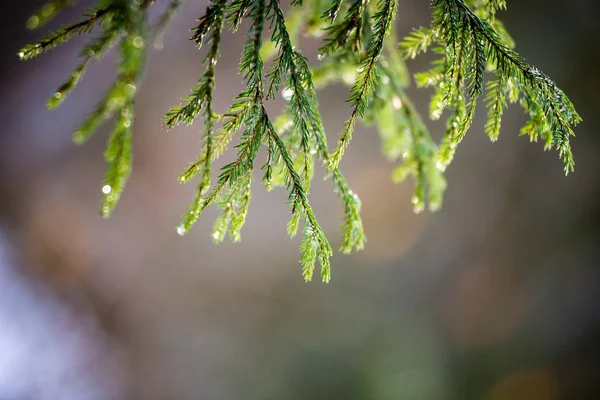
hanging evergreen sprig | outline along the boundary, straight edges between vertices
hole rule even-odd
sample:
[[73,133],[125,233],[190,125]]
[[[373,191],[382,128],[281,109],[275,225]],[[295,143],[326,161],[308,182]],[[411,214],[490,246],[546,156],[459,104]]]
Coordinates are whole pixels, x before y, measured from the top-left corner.
[[[234,3],[229,7],[227,19],[231,28],[236,29],[241,15],[251,20],[249,39],[245,42],[239,69],[247,86],[224,116],[225,120],[222,136],[219,140],[219,153],[237,130],[243,128],[236,159],[222,168],[216,185],[211,192],[203,196],[204,190],[200,190],[195,201],[186,214],[177,232],[184,234],[201,213],[213,203],[224,209],[215,224],[213,235],[214,241],[222,241],[228,231],[233,241],[240,241],[240,232],[245,220],[251,196],[252,171],[257,152],[262,142],[267,145],[268,160],[264,167],[264,181],[268,184],[272,176],[273,166],[281,162],[292,209],[292,219],[288,227],[289,234],[294,236],[303,217],[306,222],[303,244],[303,275],[307,281],[312,279],[315,261],[320,261],[322,280],[330,280],[329,260],[331,249],[307,199],[308,184],[312,176],[311,164],[307,159],[312,157],[313,144],[316,140],[314,132],[310,132],[305,116],[310,106],[303,85],[308,65],[301,55],[293,49],[279,3],[275,0],[271,0],[266,4],[262,1],[246,4],[242,2]],[[208,34],[212,41],[212,46],[207,57],[207,69],[200,83],[191,96],[185,99],[186,105],[172,109],[166,117],[167,126],[180,122],[191,123],[211,96],[214,83],[214,61],[218,52],[218,39],[222,26],[225,1],[217,0],[210,5],[206,14],[201,20],[195,36],[197,40]],[[292,103],[302,108],[302,115],[295,121],[301,135],[304,164],[304,181],[300,176],[286,146],[277,133],[269,118],[264,102],[276,94],[284,77],[288,77],[294,91]],[[261,55],[263,29],[266,21],[270,21],[270,26],[273,31],[272,40],[280,52],[266,75],[266,86],[263,82],[263,63]],[[210,150],[204,152],[198,163],[192,165],[188,171],[196,170],[199,163],[209,166],[212,159]],[[195,174],[188,172],[181,176],[186,180]],[[212,130],[212,116],[204,119],[209,122]]]
[[[278,0],[270,0],[269,7],[271,11],[271,26],[273,34],[271,39],[279,50],[279,54],[275,59],[267,75],[271,79],[268,94],[272,96],[278,89],[283,75],[287,72],[289,76],[288,81],[289,86],[286,90],[290,91],[289,105],[285,111],[286,120],[291,122],[291,133],[289,137],[289,148],[299,147],[303,160],[303,187],[308,192],[312,175],[312,158],[315,153],[323,164],[327,165],[329,157],[326,137],[319,109],[317,95],[312,79],[312,75],[307,58],[294,49],[287,30],[283,13],[279,6]],[[357,195],[351,191],[345,179],[336,166],[327,174],[331,178],[336,192],[344,204],[344,223],[342,227],[342,244],[340,250],[345,253],[349,253],[353,248],[360,249],[364,247],[365,238],[359,212],[360,208],[360,201]],[[267,171],[265,175],[265,181],[270,185],[271,171],[272,167],[267,163]]]
[[197,118],[205,104],[211,103],[213,94],[215,68],[219,55],[220,41],[226,3],[226,0],[219,0],[211,3],[208,7],[204,16],[200,18],[198,26],[193,30],[194,32],[192,39],[196,44],[198,48],[201,48],[204,42],[208,42],[210,46],[207,54],[203,61],[205,66],[205,70],[201,77],[198,85],[193,89],[191,94],[183,98],[181,106],[172,107],[164,118],[166,128],[171,128],[182,123],[189,125]]
[[110,136],[108,147],[105,153],[105,159],[109,165],[104,180],[101,214],[105,217],[109,217],[119,200],[131,171],[132,165],[132,146],[131,141],[134,113],[134,99],[137,83],[145,63],[147,38],[146,3],[141,4],[125,2],[120,10],[119,21],[124,36],[120,44],[120,58],[118,68],[118,76],[111,91],[98,108],[74,134],[75,141],[81,143],[92,134],[99,121],[107,119],[112,113],[117,115],[116,124]]
[[[239,71],[244,77],[247,88],[237,96],[237,100],[224,116],[227,120],[224,127],[228,142],[238,129],[244,128],[240,141],[237,146],[237,160],[224,166],[212,191],[204,196],[204,188],[200,188],[193,204],[184,215],[182,224],[178,227],[178,233],[185,234],[203,211],[214,202],[223,210],[215,225],[213,239],[217,242],[223,241],[228,231],[234,241],[239,240],[239,233],[244,222],[249,203],[253,164],[265,131],[264,120],[260,114],[262,109],[261,104],[263,96],[262,69],[263,65],[259,54],[262,43],[262,34],[265,17],[264,1],[253,3],[247,10],[248,18],[252,21],[248,34],[250,38],[245,42],[240,63]],[[209,34],[212,39],[212,45],[208,56],[207,71],[201,80],[198,90],[188,100],[189,111],[184,107],[180,110],[174,109],[166,116],[167,122],[178,115],[191,115],[190,123],[200,111],[209,90],[211,98],[214,76],[214,63],[211,59],[211,54],[217,55],[225,9],[225,1],[216,0],[208,8],[197,29],[195,38],[201,42],[204,35]],[[201,165],[209,165],[214,157],[205,151],[200,160]],[[229,7],[227,21],[239,10]],[[212,138],[205,143],[211,143],[209,152],[212,152]],[[245,6],[240,3],[239,7]]]
[[390,33],[397,10],[397,0],[379,0],[377,11],[372,17],[373,23],[373,37],[367,52],[367,56],[359,68],[355,84],[352,88],[350,97],[348,100],[352,105],[352,112],[350,117],[346,122],[340,137],[336,148],[332,154],[329,162],[330,168],[336,168],[339,164],[352,135],[357,118],[362,118],[368,105],[371,100],[376,83],[377,73],[377,62],[383,50],[385,37]]
[[108,8],[91,9],[84,14],[85,19],[78,23],[61,28],[40,40],[39,42],[23,47],[19,53],[19,57],[23,60],[28,60],[34,58],[42,53],[64,44],[74,36],[82,34],[87,34],[91,32],[97,24],[104,22],[109,22],[111,18],[118,13],[117,7],[106,7]]
[[193,39],[198,47],[202,47],[204,41],[211,43],[208,52],[203,61],[205,70],[199,82],[190,95],[182,99],[182,106],[173,107],[164,118],[166,127],[171,128],[178,124],[183,123],[190,125],[204,109],[204,141],[203,148],[196,162],[192,163],[179,177],[180,182],[185,183],[198,176],[199,180],[196,195],[192,204],[184,215],[182,222],[177,231],[182,234],[188,231],[198,218],[204,201],[203,195],[210,189],[211,167],[213,159],[215,114],[212,107],[215,82],[215,68],[218,58],[226,4],[226,0],[217,0],[210,4],[205,15],[199,19],[199,24],[194,30]]
[[[283,12],[279,0],[211,0],[191,38],[199,48],[206,44],[203,71],[195,88],[165,115],[164,124],[168,129],[182,123],[189,125],[200,116],[204,120],[200,156],[178,177],[181,182],[198,179],[197,191],[176,232],[184,235],[208,206],[215,205],[222,210],[214,225],[213,240],[220,243],[228,234],[233,241],[239,241],[251,200],[254,164],[262,145],[267,157],[261,168],[266,189],[285,185],[292,214],[287,231],[293,237],[304,221],[300,260],[304,279],[311,280],[318,261],[322,280],[329,281],[332,250],[308,200],[315,160],[322,163],[344,208],[340,251],[345,253],[364,247],[365,239],[360,213],[360,200],[350,188],[338,167],[358,121],[376,126],[385,156],[398,164],[392,175],[397,182],[411,176],[415,187],[412,199],[415,211],[440,209],[446,184],[444,172],[473,121],[478,98],[484,97],[487,114],[485,132],[494,142],[499,136],[504,111],[508,104],[519,102],[531,118],[520,131],[533,141],[542,140],[546,149],[556,148],[567,173],[575,168],[569,141],[580,118],[569,99],[546,75],[524,61],[513,49],[515,43],[496,14],[507,7],[507,0],[430,0],[433,16],[431,27],[417,28],[399,46],[392,26],[398,8],[397,0],[292,0],[290,9]],[[89,34],[94,36],[80,51],[80,63],[48,101],[48,108],[56,108],[75,87],[92,62],[101,59],[113,46],[118,48],[117,78],[93,112],[74,132],[74,142],[83,143],[105,120],[114,116],[115,122],[105,154],[108,167],[103,186],[102,215],[110,216],[131,173],[134,102],[149,43],[160,44],[161,36],[184,0],[171,0],[153,25],[148,24],[147,11],[155,0],[98,0],[95,8],[88,11],[81,22],[62,27],[19,52],[19,57],[25,61],[63,44],[77,35]],[[213,111],[217,65],[224,28],[235,32],[243,24],[249,27],[238,69],[246,86],[222,116]],[[410,81],[404,58],[413,58],[429,50],[440,56],[427,71],[415,75],[417,86],[433,88],[428,117],[438,120],[446,109],[449,114],[442,142],[437,144],[405,91]],[[351,113],[343,128],[334,151],[329,153],[316,91],[338,81],[350,86]],[[30,28],[40,27],[77,0],[52,0],[26,22]],[[318,65],[313,65],[295,46],[304,35],[322,39]],[[237,134],[236,159],[221,168],[215,183],[211,184],[212,163],[221,156]],[[266,106],[280,91],[287,102],[282,114],[272,122]],[[262,60],[273,58],[265,72]],[[270,40],[263,44],[264,31],[270,32]]]
[[54,109],[61,105],[66,98],[76,87],[88,68],[92,61],[99,61],[104,55],[115,43],[122,33],[120,29],[108,29],[102,34],[83,47],[79,55],[82,60],[78,66],[73,71],[47,102],[48,109]]
[[[414,32],[402,45],[407,56],[413,57],[428,47],[434,37],[444,51],[444,64],[437,64],[429,73],[418,76],[418,81],[423,85],[437,86],[434,96],[436,107],[432,114],[439,116],[443,108],[453,109],[445,136],[437,157],[444,169],[451,161],[457,145],[461,141],[472,122],[478,97],[482,94],[484,86],[484,75],[486,68],[494,72],[494,77],[487,86],[486,105],[488,109],[488,120],[486,124],[486,132],[492,141],[497,140],[508,93],[513,102],[520,98],[522,106],[531,115],[531,120],[522,130],[522,134],[528,134],[533,141],[544,140],[546,150],[553,147],[558,150],[566,174],[575,168],[568,138],[574,134],[572,127],[581,120],[570,101],[554,82],[536,68],[528,64],[511,47],[511,42],[505,33],[496,31],[493,25],[473,11],[464,0],[433,0],[434,19],[431,30],[422,28]],[[470,2],[484,12],[494,22],[496,11],[506,8],[506,1]]]
[[[115,82],[96,108],[73,133],[74,142],[84,143],[103,121],[114,115],[117,116],[114,129],[110,136],[105,156],[108,166],[102,190],[101,214],[106,217],[110,216],[119,199],[131,170],[132,155],[131,150],[131,135],[134,111],[134,98],[138,79],[144,67],[147,28],[146,11],[151,1],[135,2],[126,0],[100,1],[100,7],[87,11],[84,20],[78,23],[61,28],[37,43],[23,47],[19,54],[22,59],[29,59],[66,42],[76,35],[91,34],[96,26],[100,27],[101,33],[84,46],[80,54],[82,61],[48,101],[49,109],[58,107],[68,94],[75,88],[91,61],[100,59],[120,39],[118,73]],[[55,6],[67,6],[66,2]]]
[[323,18],[328,18],[331,24],[330,26],[325,28],[326,35],[323,40],[324,44],[320,49],[321,56],[326,56],[334,54],[341,51],[347,51],[353,53],[358,53],[363,47],[363,37],[364,27],[369,21],[365,21],[367,6],[370,0],[350,0],[350,4],[343,19],[337,23],[335,21],[343,3],[343,0],[334,0],[330,8],[323,14]]
[[317,221],[311,206],[308,201],[306,193],[286,147],[283,142],[277,134],[271,123],[267,119],[269,139],[277,153],[277,156],[283,160],[285,181],[289,194],[288,200],[292,207],[292,218],[288,225],[288,233],[293,237],[297,232],[300,219],[305,218],[304,238],[301,247],[301,253],[302,275],[306,281],[311,281],[313,276],[316,261],[319,261],[321,268],[321,278],[323,282],[328,282],[331,278],[330,264],[329,259],[333,253],[329,243],[322,229]]
[[[478,6],[481,8],[485,8],[487,12],[489,17],[493,18],[495,15],[497,11],[504,10],[508,7],[507,6],[506,0],[476,0],[476,2],[483,3],[483,4]],[[474,5],[477,7],[477,4]]]
[[382,83],[377,86],[373,105],[369,111],[382,139],[383,154],[392,161],[400,161],[393,173],[393,180],[399,183],[411,175],[415,183],[414,194],[411,199],[415,212],[423,211],[427,205],[432,212],[438,210],[441,206],[446,183],[442,170],[433,157],[438,149],[422,119],[403,88],[401,75],[404,71],[396,67],[386,59],[382,59],[379,64],[379,68],[382,73],[381,79]]
[[48,2],[45,4],[27,20],[27,27],[30,29],[36,29],[41,27],[45,25],[53,19],[57,15],[61,13],[66,7],[74,6],[79,0],[54,0]]

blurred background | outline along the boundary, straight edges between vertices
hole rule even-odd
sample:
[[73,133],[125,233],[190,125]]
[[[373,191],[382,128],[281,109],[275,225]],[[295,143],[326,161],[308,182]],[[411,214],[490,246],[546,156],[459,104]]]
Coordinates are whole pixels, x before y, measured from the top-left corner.
[[[191,89],[200,75],[202,54],[189,41],[189,30],[206,6],[204,1],[187,1],[166,35],[164,50],[152,52],[137,102],[133,174],[113,218],[104,221],[98,214],[101,183],[105,167],[102,155],[111,123],[107,124],[81,148],[71,143],[71,133],[114,79],[114,53],[91,68],[79,87],[56,112],[46,111],[45,102],[75,65],[82,38],[25,64],[18,61],[17,50],[63,23],[75,21],[90,1],[84,1],[40,31],[27,31],[25,22],[44,0],[3,2],[0,18],[0,399],[274,399],[541,400],[600,399],[600,168],[599,104],[600,4],[595,0],[514,0],[502,17],[524,57],[552,77],[574,102],[583,119],[573,143],[577,171],[566,179],[557,155],[517,135],[526,118],[517,106],[506,113],[499,142],[492,144],[483,132],[485,114],[480,112],[447,173],[449,185],[441,212],[414,215],[411,206],[412,182],[394,185],[389,177],[394,165],[382,159],[376,132],[359,126],[341,168],[361,199],[368,244],[364,251],[348,256],[336,253],[332,260],[333,282],[305,284],[300,275],[298,239],[288,239],[284,229],[289,215],[282,188],[266,194],[257,180],[242,243],[213,245],[210,236],[216,210],[207,211],[190,234],[182,238],[174,232],[180,215],[193,197],[194,185],[180,185],[175,178],[198,153],[200,124],[167,132],[161,130],[161,116]],[[217,79],[217,111],[223,111],[242,86],[236,71],[243,33],[226,36]],[[317,179],[310,200],[333,246],[338,248],[342,210],[328,183]],[[332,87],[322,93],[323,113],[331,144],[349,112],[346,87]],[[406,0],[400,3],[398,33],[429,22],[428,1]],[[421,110],[426,110],[428,91],[409,90]],[[307,57],[316,60],[316,42],[302,42]],[[426,67],[427,56],[409,63],[414,72]],[[441,136],[441,124],[430,124],[435,137]]]

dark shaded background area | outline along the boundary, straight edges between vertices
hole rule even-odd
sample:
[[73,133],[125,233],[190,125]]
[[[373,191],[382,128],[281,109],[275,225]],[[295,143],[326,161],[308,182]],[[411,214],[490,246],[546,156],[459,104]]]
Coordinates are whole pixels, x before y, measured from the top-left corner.
[[[342,167],[355,191],[361,196],[368,244],[363,253],[333,256],[333,282],[305,284],[300,275],[298,240],[289,240],[284,233],[288,216],[283,189],[266,194],[257,181],[242,243],[214,245],[209,236],[216,211],[206,212],[190,235],[180,238],[174,229],[195,188],[177,184],[176,176],[199,151],[199,126],[162,132],[160,118],[199,78],[201,55],[187,39],[195,19],[203,13],[204,2],[188,1],[165,39],[165,49],[153,52],[137,104],[134,172],[113,219],[103,221],[97,212],[104,166],[102,155],[110,123],[81,148],[72,144],[69,135],[102,94],[114,75],[114,54],[91,69],[79,88],[57,112],[46,111],[44,102],[76,64],[79,40],[30,62],[21,64],[15,56],[20,47],[60,24],[77,20],[85,2],[39,33],[25,30],[25,20],[42,1],[3,2],[0,20],[0,399],[282,399],[535,400],[600,398],[600,278],[599,259],[600,175],[598,122],[600,5],[594,0],[509,0],[509,11],[502,15],[526,59],[550,75],[571,98],[584,119],[573,142],[577,171],[565,179],[557,155],[516,135],[525,118],[516,106],[507,113],[499,142],[491,144],[484,134],[482,112],[468,134],[447,174],[450,186],[440,213],[413,215],[410,204],[411,182],[393,186],[389,176],[393,166],[379,157],[379,141],[374,131],[359,127]],[[218,110],[224,110],[242,85],[236,71],[242,36],[227,37],[218,75]],[[328,184],[317,179],[310,199],[333,245],[338,247],[342,211]],[[337,86],[322,93],[321,100],[331,143],[348,114],[345,89]],[[398,28],[402,34],[429,20],[427,1],[401,1]],[[428,92],[412,90],[418,105],[425,111]],[[316,60],[316,43],[305,42],[306,55]],[[414,71],[424,68],[428,57],[410,63]],[[432,124],[434,134],[440,136],[440,125]]]

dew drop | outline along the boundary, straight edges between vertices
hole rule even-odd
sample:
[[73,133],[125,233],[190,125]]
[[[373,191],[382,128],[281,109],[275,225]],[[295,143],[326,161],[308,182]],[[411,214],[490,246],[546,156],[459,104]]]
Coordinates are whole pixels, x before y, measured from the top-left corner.
[[137,48],[142,48],[144,44],[144,39],[140,36],[138,36],[133,39],[133,45]]
[[57,92],[54,94],[54,98],[59,99],[62,97],[62,93],[61,92]]
[[184,236],[186,232],[186,229],[184,225],[179,225],[176,229],[177,234],[181,236]]
[[282,96],[284,100],[289,101],[290,101],[294,92],[291,88],[285,88],[282,92]]
[[350,85],[354,83],[356,76],[356,75],[355,71],[349,70],[346,71],[342,73],[342,79],[346,84]]
[[388,76],[383,76],[382,79],[382,83],[386,85],[389,84],[389,80],[390,81]]
[[400,110],[402,107],[402,103],[401,99],[397,96],[394,96],[392,101],[393,105],[393,106],[396,110]]
[[45,5],[44,5],[41,11],[41,13],[44,17],[48,17],[52,15],[54,12],[55,11],[54,4],[50,3],[49,3]]
[[25,55],[24,52],[20,52],[19,55],[19,56],[21,59],[24,58]]
[[33,16],[28,19],[26,24],[28,29],[34,29],[38,27],[40,22],[40,20],[38,16]]
[[126,84],[124,90],[125,88],[125,92],[129,95],[133,95],[135,93],[136,89],[136,87],[132,84]]
[[413,207],[413,212],[417,214],[423,211],[425,206],[424,203],[424,201],[416,195],[414,195],[411,197],[411,201],[414,206]]
[[436,168],[441,171],[443,172],[445,170],[445,166],[444,165],[441,161],[437,161],[436,164]]
[[112,189],[113,188],[109,185],[104,185],[102,188],[102,193],[107,194],[111,193]]

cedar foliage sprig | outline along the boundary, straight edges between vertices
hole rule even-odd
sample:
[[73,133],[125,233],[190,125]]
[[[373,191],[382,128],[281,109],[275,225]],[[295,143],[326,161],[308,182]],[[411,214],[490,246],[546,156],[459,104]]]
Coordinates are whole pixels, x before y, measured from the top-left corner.
[[114,7],[91,9],[84,14],[85,19],[78,23],[68,26],[60,28],[36,43],[25,46],[19,53],[19,57],[23,60],[28,60],[65,43],[70,40],[73,36],[91,32],[96,25],[111,19],[116,14],[118,9],[115,4]]
[[[191,124],[204,109],[204,143],[202,151],[196,162],[192,163],[179,177],[180,182],[186,183],[199,175],[199,181],[195,198],[177,229],[178,233],[183,234],[188,231],[195,222],[203,209],[204,195],[210,189],[211,167],[213,159],[214,143],[214,127],[216,116],[212,106],[215,83],[215,68],[219,55],[219,49],[226,5],[226,0],[219,0],[214,2],[208,7],[205,15],[200,19],[192,37],[198,47],[202,47],[204,41],[211,44],[204,60],[205,70],[197,86],[193,89],[192,93],[182,99],[182,106],[173,107],[164,118],[165,124],[169,129],[180,123]],[[229,208],[225,208],[228,214],[230,212]]]
[[52,21],[52,19],[66,8],[75,5],[79,0],[53,0],[46,3],[40,8],[32,15],[31,15],[27,21],[27,28],[34,29],[39,28]]
[[[19,53],[20,59],[28,60],[65,43],[74,36],[91,33],[96,27],[100,27],[100,33],[82,48],[80,54],[81,62],[48,101],[48,107],[52,109],[60,105],[67,95],[75,88],[91,61],[100,59],[115,42],[119,41],[119,57],[117,78],[107,93],[94,110],[73,134],[74,142],[84,143],[104,121],[114,115],[116,116],[115,127],[110,135],[105,156],[108,166],[102,189],[101,214],[105,217],[110,216],[120,197],[131,171],[132,159],[131,139],[134,111],[134,97],[138,80],[144,67],[147,30],[146,12],[151,1],[135,2],[124,0],[100,1],[97,7],[84,13],[85,19],[78,23],[60,28],[37,43],[25,46]],[[54,7],[66,7],[70,2],[57,2]]]
[[486,105],[488,109],[488,119],[485,131],[493,142],[498,138],[507,95],[512,102],[519,101],[531,118],[521,131],[522,135],[529,135],[532,141],[543,140],[546,149],[555,148],[558,152],[566,174],[574,170],[574,162],[568,138],[574,135],[573,128],[581,119],[568,98],[548,77],[536,68],[526,63],[523,58],[511,48],[512,41],[500,24],[496,23],[496,11],[507,8],[504,0],[432,0],[433,20],[431,28],[418,28],[401,45],[406,55],[412,57],[426,50],[432,43],[436,43],[438,50],[443,56],[443,62],[436,62],[431,71],[418,75],[417,80],[421,86],[432,86],[435,90],[431,113],[432,117],[439,117],[444,107],[452,110],[447,130],[436,158],[443,169],[451,162],[456,149],[472,122],[478,98],[483,93],[486,68],[494,75],[487,85]]
[[[213,228],[213,240],[220,243],[227,235],[239,242],[252,197],[253,170],[261,147],[267,155],[262,165],[262,181],[268,190],[278,186],[286,187],[291,214],[287,231],[293,237],[304,222],[301,256],[302,275],[309,282],[318,261],[322,281],[330,281],[331,246],[308,199],[316,160],[322,165],[344,207],[340,252],[363,249],[365,238],[360,214],[360,201],[338,168],[358,121],[375,125],[381,139],[383,155],[398,164],[392,175],[397,182],[411,176],[415,186],[412,200],[415,212],[440,209],[446,184],[444,173],[473,120],[478,99],[483,96],[488,115],[484,130],[493,142],[499,137],[504,110],[509,103],[519,103],[530,118],[520,132],[534,141],[543,140],[545,149],[557,149],[566,174],[574,169],[574,163],[569,141],[574,126],[581,120],[567,96],[545,75],[513,51],[514,42],[496,15],[507,7],[506,0],[430,0],[433,19],[430,27],[419,27],[399,42],[393,25],[399,0],[294,0],[286,11],[277,0],[211,0],[193,31],[191,39],[198,48],[207,48],[197,86],[163,117],[165,128],[192,123],[200,116],[203,120],[199,157],[179,176],[180,182],[198,181],[195,196],[176,231],[181,235],[187,233],[205,209],[213,204],[222,210]],[[170,0],[156,22],[150,23],[146,13],[156,0],[99,0],[80,22],[62,27],[19,52],[20,59],[27,60],[63,44],[79,34],[94,35],[80,52],[80,62],[47,103],[49,108],[56,108],[76,86],[92,62],[99,60],[115,45],[119,51],[117,78],[100,103],[74,133],[74,141],[82,144],[107,118],[116,117],[105,155],[108,166],[104,181],[101,215],[110,216],[131,172],[135,92],[144,66],[148,44],[160,42],[162,35],[184,0]],[[224,30],[236,31],[244,24],[248,29],[238,69],[246,87],[222,115],[213,110],[217,66]],[[435,142],[420,115],[405,91],[411,80],[403,58],[411,58],[430,50],[439,55],[428,70],[415,75],[417,86],[434,88],[429,107],[429,118],[438,119],[448,110],[447,128],[440,143]],[[349,86],[350,115],[339,135],[336,148],[330,154],[316,91],[338,81]],[[29,28],[39,28],[77,0],[51,0],[26,22]],[[309,35],[322,40],[316,65],[297,49],[298,41]],[[214,184],[211,180],[214,163],[238,135],[234,160],[221,168]],[[287,102],[281,115],[272,120],[267,106],[281,91]]]
[[[365,112],[372,98],[376,84],[377,76],[377,62],[380,57],[384,47],[384,41],[387,35],[390,33],[397,10],[397,4],[398,0],[379,0],[376,13],[372,16],[373,32],[373,37],[367,51],[366,57],[359,67],[355,83],[351,90],[351,94],[348,100],[352,105],[352,112],[350,117],[346,122],[343,130],[340,135],[337,146],[330,159],[330,168],[336,168],[337,167],[351,138],[357,119],[364,117]],[[361,28],[357,22],[355,29],[358,32]],[[361,9],[363,13],[365,9]]]

